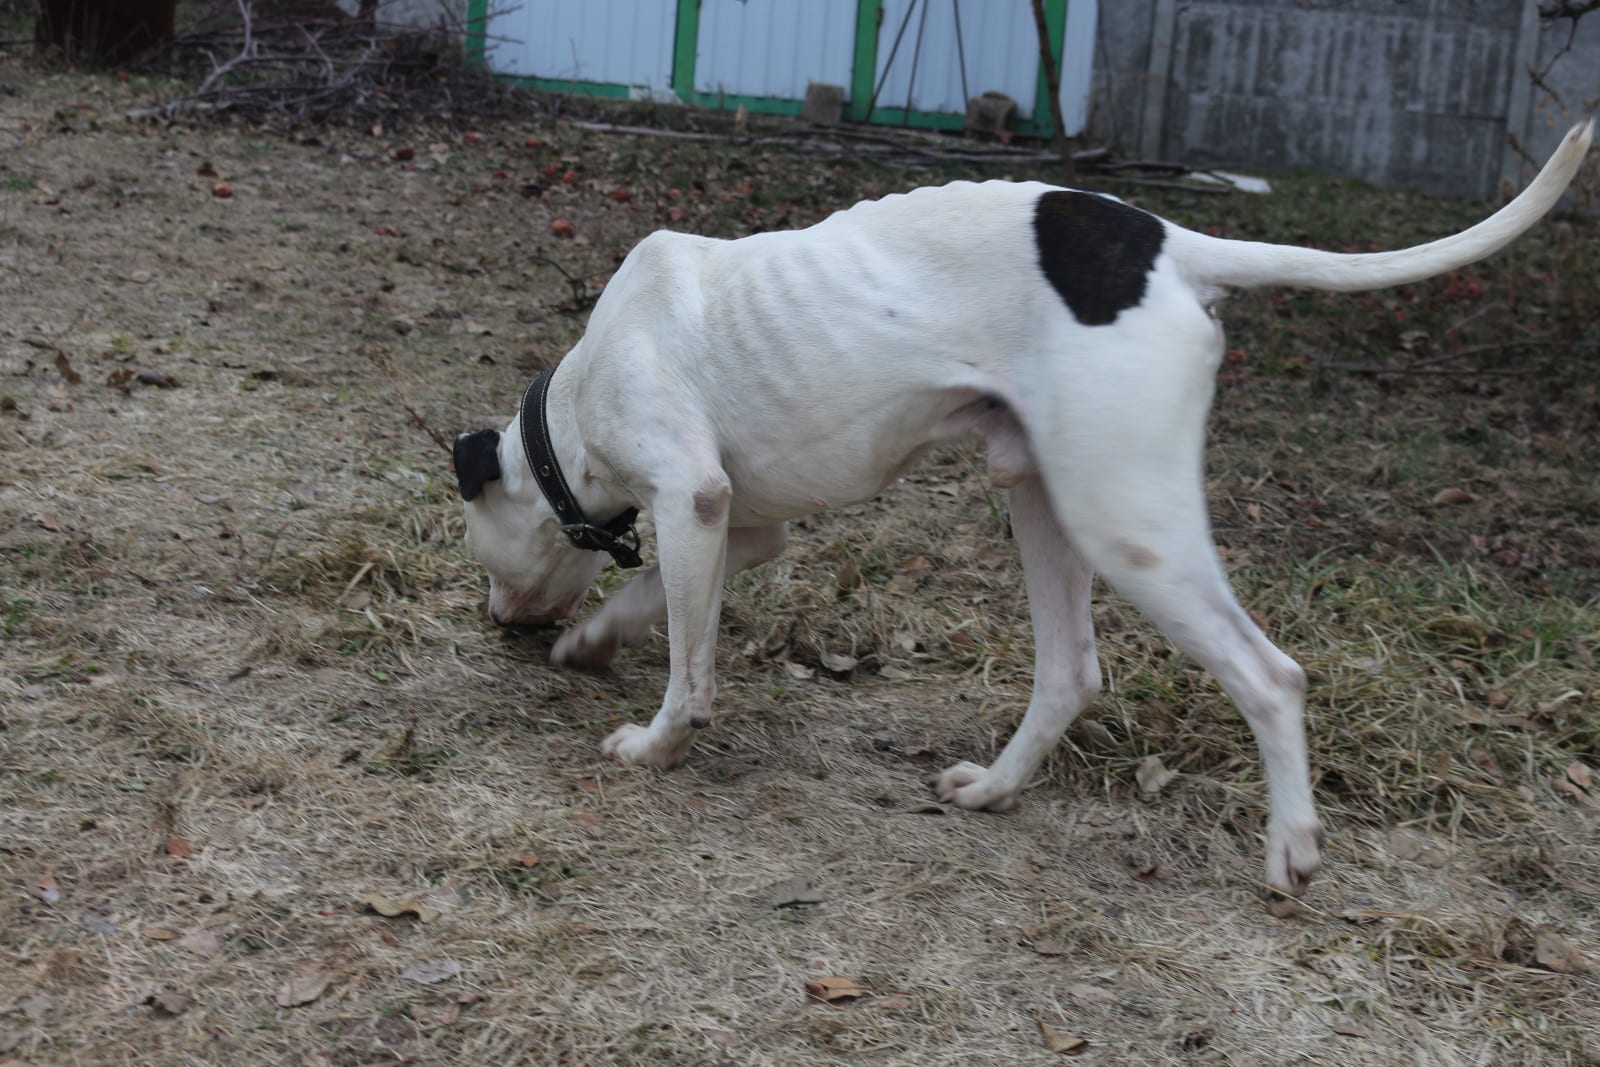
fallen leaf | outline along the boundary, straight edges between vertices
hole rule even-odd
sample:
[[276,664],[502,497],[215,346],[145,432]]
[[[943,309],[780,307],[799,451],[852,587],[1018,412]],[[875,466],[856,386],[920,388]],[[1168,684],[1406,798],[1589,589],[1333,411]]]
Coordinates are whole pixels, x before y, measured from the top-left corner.
[[98,912],[91,911],[83,915],[80,922],[84,929],[92,933],[108,935],[116,933],[119,927],[117,922],[108,916]]
[[195,174],[201,177],[220,178],[221,174],[214,164],[209,161],[204,161],[195,169]]
[[902,681],[909,680],[915,677],[913,673],[888,664],[879,668],[879,677],[889,681]]
[[1495,689],[1490,689],[1485,692],[1484,697],[1484,701],[1492,707],[1498,710],[1503,710],[1509,705],[1510,699],[1508,695],[1502,691]]
[[47,904],[54,904],[59,902],[62,897],[58,882],[51,875],[45,874],[36,877],[30,887],[34,895]]
[[804,876],[796,876],[777,884],[769,889],[766,900],[767,905],[775,908],[792,907],[821,903],[827,897]]
[[1027,886],[1036,886],[1039,879],[1040,870],[1038,866],[1026,858],[1019,857],[1006,865],[1005,872],[1020,883]]
[[825,976],[805,982],[806,992],[813,998],[826,1002],[832,1002],[858,998],[867,994],[869,990],[850,979],[839,976]]
[[176,940],[179,936],[179,932],[169,927],[161,926],[147,926],[142,930],[143,936],[151,940],[164,941]]
[[82,383],[82,375],[73,368],[66,353],[58,350],[56,354],[55,363],[57,370],[69,384],[76,385]]
[[1349,1023],[1337,1023],[1332,1028],[1333,1033],[1343,1036],[1358,1038],[1367,1038],[1371,1035],[1361,1028]]
[[791,677],[800,680],[809,680],[813,678],[815,674],[815,669],[803,665],[791,662],[785,662],[783,665],[785,672]]
[[510,857],[511,861],[525,868],[530,869],[536,867],[543,862],[542,858],[536,855],[530,854],[515,854]]
[[180,383],[175,377],[168,375],[146,370],[140,370],[135,376],[136,380],[143,384],[151,385],[160,388],[170,389],[179,387]]
[[425,984],[437,984],[462,973],[462,967],[460,963],[452,959],[442,958],[422,961],[400,973],[400,978]]
[[1389,833],[1388,844],[1390,853],[1397,858],[1420,863],[1429,866],[1442,866],[1449,858],[1449,852],[1426,835],[1409,829],[1399,828]]
[[1086,1039],[1069,1036],[1040,1020],[1035,1020],[1041,1039],[1042,1045],[1047,1051],[1069,1055],[1079,1055],[1088,1048],[1089,1043]]
[[908,995],[898,993],[879,998],[873,1002],[875,1007],[886,1010],[902,1010],[912,1007],[912,1000]]
[[555,219],[551,225],[551,230],[552,234],[558,237],[569,238],[573,236],[575,232],[574,225],[569,221],[565,219]]
[[175,836],[169,836],[165,843],[165,850],[168,855],[178,858],[188,858],[193,854],[194,848],[188,840]]
[[331,982],[331,976],[314,964],[303,964],[279,987],[276,997],[277,1004],[282,1007],[295,1007],[310,1003],[318,998],[324,993]]
[[1178,772],[1165,767],[1158,756],[1152,755],[1142,759],[1136,769],[1135,776],[1142,792],[1147,798],[1158,794],[1163,787],[1177,777]]
[[1157,861],[1153,861],[1132,871],[1134,877],[1138,880],[1146,882],[1165,881],[1171,878],[1171,872]]
[[1471,493],[1458,487],[1450,487],[1441,490],[1432,498],[1433,505],[1444,505],[1465,504],[1475,502],[1477,498]]
[[904,811],[908,814],[935,815],[943,815],[948,813],[946,806],[932,801],[926,801],[914,805]]
[[1058,940],[1050,938],[1041,938],[1033,941],[1031,946],[1036,953],[1045,956],[1059,956],[1067,954],[1068,949],[1064,943]]
[[178,942],[179,947],[197,956],[208,959],[217,955],[221,950],[221,941],[214,932],[202,929],[194,931],[182,937]]
[[1269,898],[1267,906],[1269,912],[1274,918],[1286,919],[1297,915],[1301,910],[1299,902],[1295,898],[1279,893],[1272,893]]
[[312,480],[296,481],[285,486],[285,490],[289,493],[297,508],[308,508],[314,506],[316,502],[316,483]]
[[224,199],[233,198],[234,192],[232,185],[225,181],[214,183],[212,190],[212,194],[215,198]]
[[185,1011],[191,1005],[191,998],[185,994],[174,992],[165,992],[148,996],[144,1002],[155,1010],[156,1014],[171,1017],[175,1017]]
[[826,651],[822,651],[819,655],[819,660],[822,666],[829,671],[836,674],[847,674],[856,667],[859,661],[852,656],[837,654]]
[[907,561],[886,583],[887,590],[897,595],[907,595],[915,591],[925,578],[932,573],[933,565],[927,557],[919,555]]
[[410,894],[397,898],[389,898],[377,893],[371,893],[359,903],[385,917],[399,917],[411,913],[420,921],[424,923],[430,922],[440,915],[439,911],[416,900],[415,895]]
[[1118,1004],[1119,997],[1116,992],[1087,983],[1075,983],[1068,987],[1068,996],[1080,1008],[1091,1008]]
[[1567,766],[1565,771],[1567,779],[1585,791],[1593,790],[1594,780],[1594,771],[1581,761],[1574,761]]
[[1588,961],[1582,952],[1567,939],[1547,928],[1539,928],[1535,933],[1533,961],[1536,966],[1561,974],[1585,973],[1589,968]]

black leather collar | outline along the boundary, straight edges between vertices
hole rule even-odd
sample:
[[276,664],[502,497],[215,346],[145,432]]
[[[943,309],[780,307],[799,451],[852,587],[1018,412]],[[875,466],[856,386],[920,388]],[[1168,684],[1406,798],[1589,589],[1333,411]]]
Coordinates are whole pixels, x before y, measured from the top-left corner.
[[591,524],[568,487],[551,445],[546,414],[546,397],[554,369],[539,374],[525,391],[520,408],[521,433],[526,457],[535,480],[555,511],[562,530],[574,546],[586,550],[607,552],[621,568],[635,568],[642,565],[639,536],[634,526],[639,509],[630,507],[603,525]]

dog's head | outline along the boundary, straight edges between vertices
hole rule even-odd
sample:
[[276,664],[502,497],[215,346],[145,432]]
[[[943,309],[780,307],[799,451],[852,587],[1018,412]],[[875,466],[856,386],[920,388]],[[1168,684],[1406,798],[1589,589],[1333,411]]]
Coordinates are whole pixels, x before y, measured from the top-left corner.
[[464,510],[468,546],[490,575],[489,616],[498,625],[542,625],[574,615],[607,559],[603,554],[576,548],[561,531],[555,513],[529,472],[518,434],[487,429],[459,435],[454,442],[454,463]]

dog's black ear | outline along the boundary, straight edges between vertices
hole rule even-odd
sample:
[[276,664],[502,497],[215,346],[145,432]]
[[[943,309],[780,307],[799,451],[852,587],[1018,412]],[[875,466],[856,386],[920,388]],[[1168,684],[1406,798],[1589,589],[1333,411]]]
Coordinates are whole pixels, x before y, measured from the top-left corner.
[[455,439],[453,453],[460,494],[464,501],[472,501],[480,494],[485,483],[500,479],[502,474],[498,456],[500,433],[492,428],[461,434]]

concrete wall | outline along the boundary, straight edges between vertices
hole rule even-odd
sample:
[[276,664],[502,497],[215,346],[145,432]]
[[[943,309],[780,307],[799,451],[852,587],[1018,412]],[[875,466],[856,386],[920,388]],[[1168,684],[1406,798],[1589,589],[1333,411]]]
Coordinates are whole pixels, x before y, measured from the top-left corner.
[[1553,64],[1548,81],[1562,92],[1569,114],[1582,113],[1582,101],[1600,91],[1600,14],[1585,20],[1569,52],[1555,59],[1570,23],[1541,24],[1533,0],[1102,0],[1091,130],[1131,154],[1197,164],[1268,170],[1307,168],[1355,177],[1380,185],[1479,197],[1495,195],[1503,178],[1521,178],[1520,159],[1506,147],[1508,129],[1541,161],[1570,122],[1550,100],[1532,87],[1525,72],[1530,63]]

